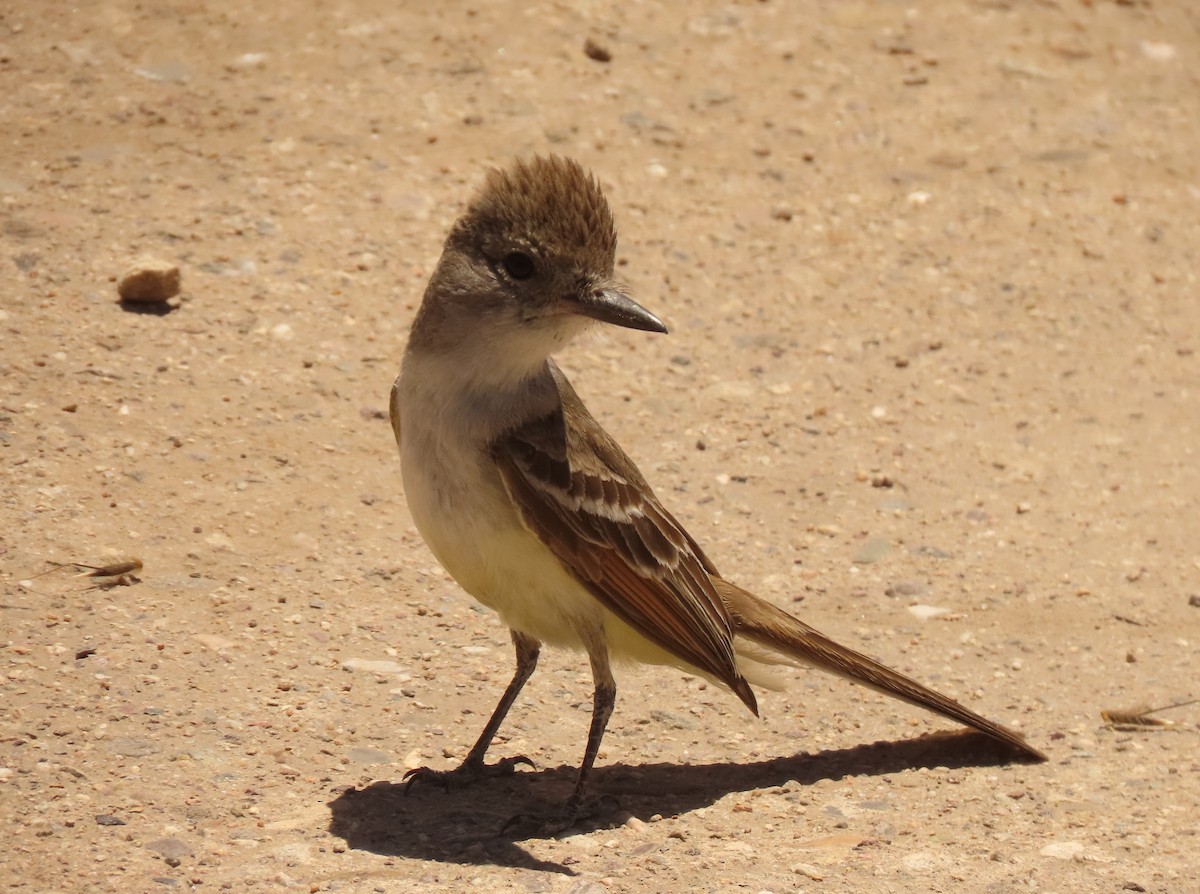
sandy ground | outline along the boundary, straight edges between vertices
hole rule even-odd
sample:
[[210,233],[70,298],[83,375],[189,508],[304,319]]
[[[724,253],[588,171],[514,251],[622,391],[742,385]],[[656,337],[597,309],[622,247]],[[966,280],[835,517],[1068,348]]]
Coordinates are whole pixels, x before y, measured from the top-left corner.
[[[22,3],[0,7],[0,641],[0,884],[9,891],[316,891],[687,892],[1200,891],[1198,706],[1161,713],[1171,729],[1110,730],[1101,710],[1166,705],[1200,696],[1200,310],[1200,12],[1186,0],[681,3],[383,3],[105,2]],[[674,672],[625,671],[594,785],[612,800],[612,817],[560,839],[501,833],[506,817],[565,799],[587,727],[591,678],[581,656],[549,653],[493,751],[531,756],[539,769],[462,792],[399,791],[406,767],[450,766],[466,752],[511,670],[507,632],[437,567],[410,522],[384,407],[411,318],[445,233],[488,165],[547,150],[581,158],[607,186],[621,232],[620,271],[638,298],[670,324],[671,336],[605,331],[560,358],[581,392],[726,574],[836,636],[1022,730],[1052,757],[1045,765],[1010,764],[940,720],[818,674],[798,670],[753,720],[731,696]],[[116,304],[116,279],[144,253],[179,264],[184,288],[171,313],[135,313]],[[145,562],[136,584],[106,588],[49,562],[105,563],[130,555]]]

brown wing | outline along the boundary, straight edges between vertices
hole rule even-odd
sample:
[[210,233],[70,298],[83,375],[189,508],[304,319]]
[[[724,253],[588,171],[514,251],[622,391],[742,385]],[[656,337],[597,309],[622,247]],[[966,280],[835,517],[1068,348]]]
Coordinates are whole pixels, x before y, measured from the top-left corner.
[[682,528],[659,503],[632,461],[592,418],[563,375],[554,370],[562,404],[548,414],[498,438],[491,449],[505,485],[525,524],[593,596],[630,626],[667,651],[724,682],[757,714],[754,696],[735,664],[731,619],[709,576],[712,565]]

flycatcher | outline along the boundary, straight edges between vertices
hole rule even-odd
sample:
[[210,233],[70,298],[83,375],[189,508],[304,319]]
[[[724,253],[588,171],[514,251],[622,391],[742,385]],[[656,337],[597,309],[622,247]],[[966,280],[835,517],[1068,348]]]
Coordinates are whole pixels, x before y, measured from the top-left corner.
[[700,546],[661,503],[637,467],[587,409],[550,356],[595,322],[665,334],[661,320],[631,299],[613,278],[616,236],[612,215],[597,181],[575,161],[551,155],[491,171],[464,215],[453,225],[419,308],[390,401],[390,417],[401,454],[403,484],[413,519],[435,556],[467,592],[497,613],[510,629],[516,652],[516,672],[466,760],[454,770],[413,769],[405,778],[455,783],[513,771],[523,756],[485,765],[485,754],[504,717],[533,671],[543,643],[587,652],[594,681],[594,706],[584,754],[561,827],[569,827],[581,810],[587,780],[615,703],[614,660],[677,667],[727,687],[757,715],[751,682],[765,682],[771,663],[809,664],[971,726],[1034,759],[1046,758],[1016,733],[852,649],[840,645],[774,605],[725,580]]

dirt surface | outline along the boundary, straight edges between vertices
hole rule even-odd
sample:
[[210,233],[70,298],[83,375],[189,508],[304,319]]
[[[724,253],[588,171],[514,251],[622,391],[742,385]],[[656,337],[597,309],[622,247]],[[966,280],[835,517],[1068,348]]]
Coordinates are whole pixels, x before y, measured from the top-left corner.
[[[1049,2],[637,4],[280,4],[179,2],[7,3],[0,11],[0,499],[0,884],[9,891],[374,891],[654,892],[1200,891],[1198,706],[1161,713],[1172,729],[1110,730],[1099,712],[1200,696],[1200,314],[1196,306],[1200,211],[1200,17],[1191,2]],[[672,334],[603,331],[560,358],[579,390],[726,574],[839,638],[1021,730],[1052,757],[1043,766],[1007,762],[939,719],[816,673],[791,671],[788,692],[762,694],[760,722],[727,694],[671,671],[627,670],[594,781],[608,818],[560,839],[501,832],[507,817],[561,803],[582,750],[592,692],[584,658],[551,652],[516,706],[493,754],[528,754],[539,769],[465,791],[399,790],[406,767],[454,765],[472,742],[512,669],[507,633],[437,566],[410,523],[384,408],[410,321],[445,234],[489,165],[548,150],[578,157],[602,178],[619,221],[621,275]],[[179,265],[183,292],[163,314],[119,306],[116,280],[144,254]],[[105,587],[49,562],[107,563],[132,555],[145,563],[129,586]]]

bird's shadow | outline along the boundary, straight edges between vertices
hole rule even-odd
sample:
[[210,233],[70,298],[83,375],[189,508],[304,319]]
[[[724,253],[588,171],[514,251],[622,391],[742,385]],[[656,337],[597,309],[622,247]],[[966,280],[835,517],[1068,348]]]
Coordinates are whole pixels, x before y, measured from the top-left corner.
[[[550,815],[565,802],[575,782],[575,767],[560,766],[480,782],[468,788],[445,790],[435,785],[418,786],[406,797],[404,783],[380,781],[361,789],[347,789],[330,803],[330,832],[351,847],[383,855],[459,864],[512,866],[573,875],[568,866],[537,859],[517,842],[550,835],[529,830],[529,823],[505,824],[516,815]],[[837,750],[750,762],[697,764],[655,763],[628,765],[619,763],[597,768],[589,780],[590,790],[610,806],[605,815],[575,827],[581,831],[609,827],[632,816],[647,822],[653,815],[675,816],[712,804],[727,794],[777,786],[790,782],[806,784],[849,776],[883,775],[915,768],[993,766],[1022,760],[1014,752],[978,733],[935,734],[897,742],[879,742]]]

